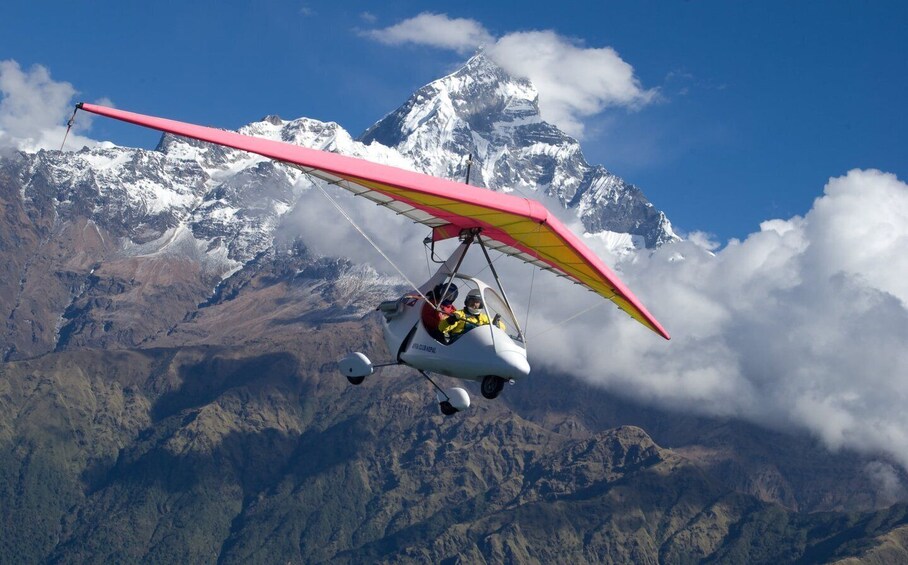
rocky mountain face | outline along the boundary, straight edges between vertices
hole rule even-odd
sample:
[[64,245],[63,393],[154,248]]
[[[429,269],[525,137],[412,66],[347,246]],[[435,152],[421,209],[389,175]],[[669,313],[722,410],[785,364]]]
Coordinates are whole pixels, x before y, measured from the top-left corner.
[[[682,416],[631,404],[563,375],[537,374],[490,402],[475,394],[471,412],[447,419],[438,413],[430,385],[409,371],[392,367],[354,388],[335,372],[334,361],[352,349],[386,359],[374,308],[379,301],[401,292],[400,282],[343,258],[318,256],[292,229],[291,217],[311,183],[306,177],[250,155],[166,135],[154,152],[114,147],[15,155],[0,159],[0,310],[7,321],[0,343],[0,563],[137,562],[301,563],[316,562],[825,562],[839,559],[904,560],[908,509],[867,472],[868,461],[847,453],[829,454],[811,441],[732,421]],[[501,190],[544,191],[581,216],[588,230],[626,232],[651,247],[674,239],[667,220],[633,187],[584,161],[578,143],[539,119],[531,84],[510,78],[480,55],[458,72],[426,87],[356,141],[336,124],[271,117],[243,128],[244,132],[455,178],[463,178],[463,155],[474,152],[473,182]]]
[[[908,526],[908,507],[902,504],[876,511],[799,512],[729,485],[720,460],[732,458],[741,466],[775,474],[771,483],[806,507],[873,505],[874,490],[860,480],[860,464],[848,457],[798,451],[798,440],[755,430],[722,431],[722,422],[681,418],[675,427],[666,415],[631,406],[575,382],[569,413],[558,402],[565,383],[545,374],[526,389],[511,388],[495,402],[477,398],[468,417],[446,418],[437,413],[429,386],[418,377],[396,368],[353,388],[336,375],[330,361],[351,347],[370,352],[380,347],[375,321],[325,324],[295,321],[308,307],[267,286],[237,299],[246,304],[214,306],[167,345],[119,350],[70,350],[0,365],[0,493],[4,526],[0,539],[0,562],[220,562],[224,563],[497,562],[643,562],[826,562],[885,551],[901,560],[906,556],[895,541]],[[247,329],[272,326],[272,332],[213,346],[209,329],[243,317],[237,310],[246,311]],[[745,437],[774,454],[734,451],[710,460],[690,456],[690,450],[723,450],[713,433],[731,441]],[[641,426],[674,429],[661,435],[677,447],[660,446]],[[273,312],[253,322],[249,318],[255,310]],[[291,298],[303,298],[307,292],[298,288]],[[603,414],[617,405],[619,414]]]

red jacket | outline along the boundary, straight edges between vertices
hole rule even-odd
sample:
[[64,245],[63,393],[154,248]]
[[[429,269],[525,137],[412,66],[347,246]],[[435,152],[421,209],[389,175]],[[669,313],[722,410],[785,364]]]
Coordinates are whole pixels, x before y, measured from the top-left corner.
[[430,333],[438,329],[439,322],[445,319],[456,311],[455,307],[448,300],[441,304],[439,311],[435,309],[433,304],[426,302],[423,306],[421,314],[423,324]]

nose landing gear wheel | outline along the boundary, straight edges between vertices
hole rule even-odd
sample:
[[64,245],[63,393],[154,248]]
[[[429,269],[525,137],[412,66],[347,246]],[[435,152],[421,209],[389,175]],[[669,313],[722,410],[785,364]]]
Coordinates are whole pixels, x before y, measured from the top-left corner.
[[483,378],[481,385],[481,394],[488,399],[493,399],[497,397],[502,390],[506,380],[500,377],[492,375],[488,375]]
[[447,401],[443,401],[439,403],[442,414],[446,416],[450,416],[455,414],[459,411],[449,402]]

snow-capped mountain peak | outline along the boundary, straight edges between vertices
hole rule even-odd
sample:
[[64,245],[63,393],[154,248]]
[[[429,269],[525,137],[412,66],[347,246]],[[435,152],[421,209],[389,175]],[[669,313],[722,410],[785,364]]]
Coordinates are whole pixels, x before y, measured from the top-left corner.
[[413,160],[420,170],[436,176],[460,180],[465,179],[467,156],[472,155],[471,184],[505,192],[517,191],[523,194],[541,193],[557,199],[563,207],[574,210],[588,232],[597,233],[605,231],[635,235],[649,248],[677,239],[666,217],[652,206],[639,189],[607,171],[603,166],[591,166],[585,159],[578,141],[542,119],[539,111],[537,90],[529,81],[511,76],[484,53],[477,53],[460,69],[419,89],[399,108],[368,129],[360,138],[365,143],[377,142],[393,148]]

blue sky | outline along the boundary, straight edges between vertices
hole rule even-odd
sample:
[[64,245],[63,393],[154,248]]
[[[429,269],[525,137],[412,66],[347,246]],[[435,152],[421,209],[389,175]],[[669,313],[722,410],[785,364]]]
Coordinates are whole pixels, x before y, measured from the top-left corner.
[[[908,179],[908,148],[905,94],[908,83],[908,2],[736,2],[732,1],[543,3],[539,2],[460,2],[455,5],[424,2],[272,2],[7,2],[0,24],[0,60],[15,60],[26,73],[36,64],[47,68],[53,80],[71,83],[82,100],[108,99],[121,108],[234,129],[272,112],[286,118],[305,116],[339,123],[355,136],[403,102],[414,89],[455,69],[471,52],[412,43],[387,46],[364,32],[386,29],[425,12],[472,20],[494,39],[518,32],[549,31],[579,48],[612,48],[630,66],[642,89],[659,92],[651,102],[633,107],[618,104],[583,117],[583,147],[589,162],[601,164],[638,186],[683,232],[706,231],[722,242],[754,232],[761,221],[806,213],[829,179],[855,168],[876,168]],[[99,119],[88,135],[129,145],[153,146],[158,136]]]

